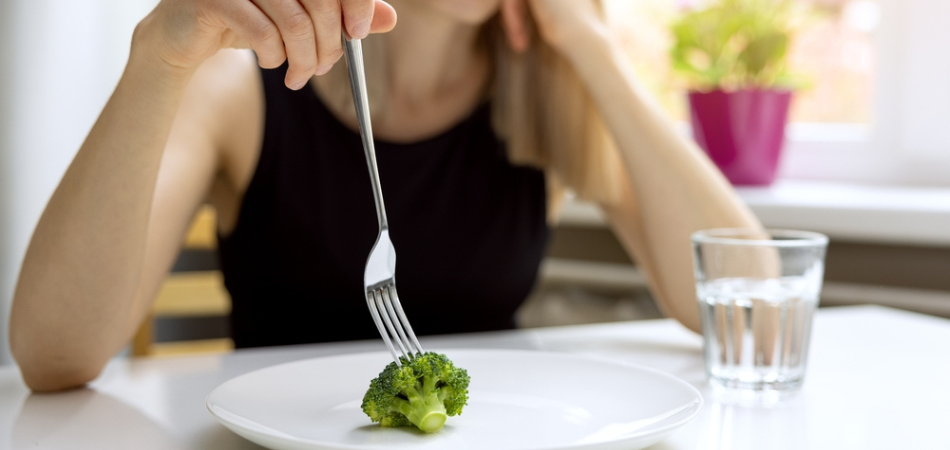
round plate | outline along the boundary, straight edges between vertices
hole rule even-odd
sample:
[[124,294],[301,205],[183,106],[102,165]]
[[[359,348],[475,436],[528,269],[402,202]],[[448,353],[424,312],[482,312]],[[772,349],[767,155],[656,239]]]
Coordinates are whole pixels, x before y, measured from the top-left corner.
[[562,354],[506,350],[441,350],[459,367],[467,369],[471,377],[468,404],[460,416],[450,417],[441,431],[428,435],[411,428],[383,428],[374,423],[360,410],[361,400],[370,382],[391,360],[389,353],[363,353],[298,361],[258,370],[227,381],[210,394],[205,404],[211,413],[232,431],[258,444],[275,449],[339,450],[372,449],[448,449],[539,450],[544,449],[635,450],[659,441],[696,416],[704,404],[700,393],[686,382],[656,370],[615,361]]

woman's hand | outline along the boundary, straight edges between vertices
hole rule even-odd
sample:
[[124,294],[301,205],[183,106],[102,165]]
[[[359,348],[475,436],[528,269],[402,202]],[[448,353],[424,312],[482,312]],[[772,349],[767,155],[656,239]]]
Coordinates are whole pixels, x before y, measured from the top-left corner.
[[598,1],[594,0],[502,0],[502,20],[511,46],[517,51],[522,51],[528,48],[531,34],[528,28],[526,19],[529,11],[537,25],[539,34],[544,41],[567,56],[583,51],[589,37],[607,35],[607,27]]
[[252,48],[257,55],[259,66],[272,69],[289,60],[285,84],[292,89],[301,89],[312,76],[326,74],[342,55],[341,30],[345,28],[349,35],[362,39],[370,33],[387,32],[395,26],[396,15],[391,6],[381,0],[163,0],[136,28],[133,50],[144,48],[147,55],[157,57],[159,61],[175,69],[182,69],[189,73],[222,48]]

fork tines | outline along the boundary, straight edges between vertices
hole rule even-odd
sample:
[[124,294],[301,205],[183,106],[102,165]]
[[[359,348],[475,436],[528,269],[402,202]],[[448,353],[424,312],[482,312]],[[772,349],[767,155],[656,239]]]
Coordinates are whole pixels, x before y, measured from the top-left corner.
[[[415,335],[399,301],[397,292],[394,284],[389,284],[366,291],[367,302],[373,318],[386,345],[392,354],[397,365],[401,366],[400,359],[395,347],[398,346],[400,352],[406,359],[410,359],[416,354],[422,354],[423,350]],[[392,345],[394,340],[397,346]]]

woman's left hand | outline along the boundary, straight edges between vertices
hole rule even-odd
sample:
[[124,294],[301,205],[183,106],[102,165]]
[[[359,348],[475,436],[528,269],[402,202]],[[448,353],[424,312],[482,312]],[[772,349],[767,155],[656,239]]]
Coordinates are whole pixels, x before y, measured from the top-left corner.
[[528,27],[527,14],[530,12],[534,19],[541,37],[545,42],[566,55],[582,50],[589,37],[607,35],[607,26],[597,0],[502,0],[501,9],[503,23],[510,45],[517,51],[524,51],[529,47],[531,34]]

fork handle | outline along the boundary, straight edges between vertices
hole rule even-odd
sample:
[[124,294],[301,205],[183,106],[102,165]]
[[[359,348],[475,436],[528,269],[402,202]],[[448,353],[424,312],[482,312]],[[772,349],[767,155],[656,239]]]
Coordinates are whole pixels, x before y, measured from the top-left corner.
[[344,53],[347,65],[351,88],[363,146],[370,176],[378,218],[380,230],[388,229],[388,224],[379,177],[375,154],[365,77],[361,45],[361,39],[351,39],[344,31],[342,36],[344,47]]

